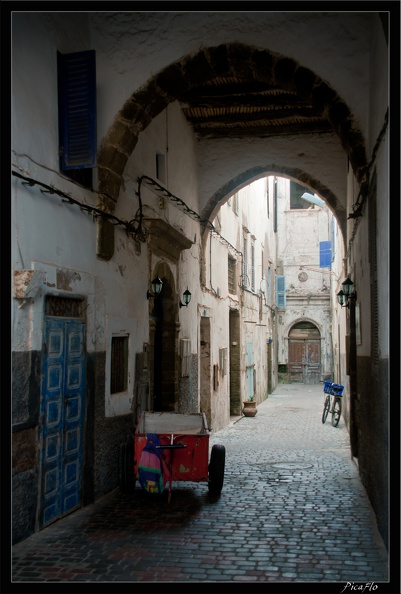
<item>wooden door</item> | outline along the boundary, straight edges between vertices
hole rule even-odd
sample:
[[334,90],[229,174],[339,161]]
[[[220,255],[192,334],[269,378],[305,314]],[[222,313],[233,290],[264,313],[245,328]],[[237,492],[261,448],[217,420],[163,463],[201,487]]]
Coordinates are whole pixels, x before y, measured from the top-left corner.
[[85,368],[85,324],[78,320],[61,318],[45,318],[45,325],[42,373],[43,371],[41,414],[42,470],[41,487],[41,499],[39,521],[41,528],[72,511],[81,505],[83,444],[84,438],[83,433],[85,410],[84,404],[86,379]]
[[295,383],[313,384],[320,382],[321,367],[320,340],[307,339],[303,340],[289,339],[289,358],[288,362],[289,376],[289,383]]

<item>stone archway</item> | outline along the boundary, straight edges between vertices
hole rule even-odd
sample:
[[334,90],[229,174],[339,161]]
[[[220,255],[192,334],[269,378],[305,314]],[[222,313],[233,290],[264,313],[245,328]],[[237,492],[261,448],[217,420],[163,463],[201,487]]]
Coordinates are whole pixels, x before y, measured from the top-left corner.
[[[312,191],[322,197],[335,212],[340,227],[344,237],[346,230],[346,210],[344,205],[340,203],[335,194],[326,186],[305,171],[281,165],[272,164],[269,166],[263,167],[256,167],[242,172],[223,186],[211,197],[201,215],[203,220],[213,220],[222,203],[231,195],[255,181],[263,177],[271,175],[289,178],[314,190]],[[206,227],[205,232],[209,230]]]
[[[118,199],[124,170],[129,157],[137,144],[139,134],[171,103],[203,83],[213,80],[218,76],[233,76],[241,74],[243,80],[256,81],[278,81],[282,87],[310,100],[327,118],[341,142],[343,150],[347,154],[356,178],[365,192],[367,163],[363,136],[347,106],[331,87],[318,76],[294,60],[267,50],[235,43],[202,49],[194,55],[186,56],[157,74],[148,83],[131,95],[119,112],[99,148],[98,155],[98,174],[101,208],[113,214]],[[114,251],[114,226],[110,221],[98,219],[98,257],[110,259]],[[333,209],[338,208],[338,202],[325,190],[328,203]],[[306,182],[309,178],[306,172],[299,171],[293,178]],[[314,187],[319,192],[319,183],[316,179]],[[215,195],[214,200],[220,199]]]

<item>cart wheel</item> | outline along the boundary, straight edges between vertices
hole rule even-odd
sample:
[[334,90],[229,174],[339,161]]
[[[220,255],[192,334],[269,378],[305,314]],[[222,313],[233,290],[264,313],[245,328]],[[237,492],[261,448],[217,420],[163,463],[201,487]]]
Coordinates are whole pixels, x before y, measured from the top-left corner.
[[135,478],[133,475],[133,446],[130,439],[120,445],[119,470],[119,484],[123,492],[127,492],[133,490],[135,486]]
[[212,448],[209,466],[208,469],[209,470],[208,485],[210,495],[215,496],[220,495],[223,485],[224,480],[225,458],[225,448],[223,445],[215,444]]

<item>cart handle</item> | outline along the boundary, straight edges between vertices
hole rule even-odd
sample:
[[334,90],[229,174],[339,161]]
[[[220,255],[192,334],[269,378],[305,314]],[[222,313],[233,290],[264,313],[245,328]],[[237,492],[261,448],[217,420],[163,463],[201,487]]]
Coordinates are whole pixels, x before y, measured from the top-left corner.
[[179,449],[186,448],[187,446],[187,445],[180,443],[182,444],[174,444],[158,445],[154,447],[157,449]]

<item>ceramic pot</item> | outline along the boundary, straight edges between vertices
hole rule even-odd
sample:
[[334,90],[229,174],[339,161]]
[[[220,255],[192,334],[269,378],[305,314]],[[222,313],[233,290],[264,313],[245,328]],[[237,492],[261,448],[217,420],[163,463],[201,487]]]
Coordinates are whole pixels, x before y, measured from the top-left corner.
[[257,411],[256,402],[254,401],[243,401],[243,407],[242,411],[244,415],[245,416],[249,417],[253,417],[256,415]]

